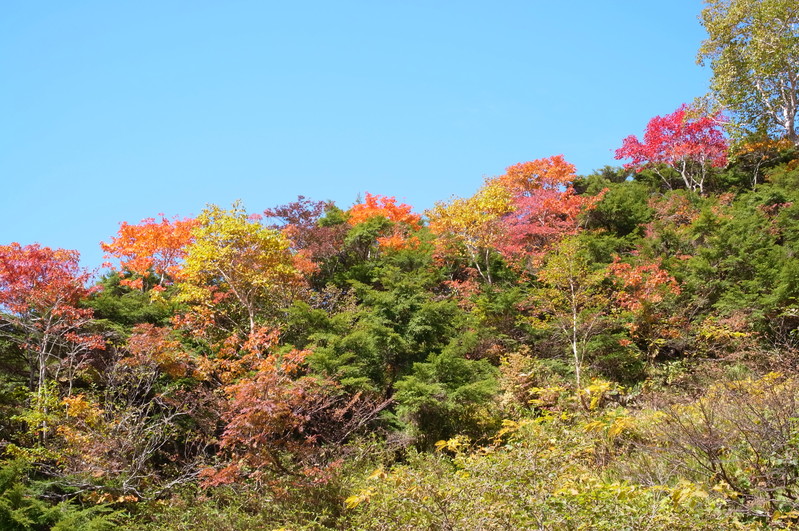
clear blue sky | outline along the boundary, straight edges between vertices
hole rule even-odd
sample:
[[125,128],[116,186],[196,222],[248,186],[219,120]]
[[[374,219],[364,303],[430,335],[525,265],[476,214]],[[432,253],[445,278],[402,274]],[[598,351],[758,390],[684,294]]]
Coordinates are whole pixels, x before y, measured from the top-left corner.
[[239,197],[251,213],[293,200],[299,193],[314,199],[332,199],[345,209],[361,191],[397,196],[421,211],[452,195],[471,195],[486,176],[497,175],[514,163],[561,153],[584,173],[614,162],[612,152],[628,134],[640,134],[649,118],[672,111],[706,92],[709,72],[695,64],[695,53],[705,34],[697,19],[702,1],[653,2],[636,0],[506,1],[365,0],[361,1],[39,1],[7,0],[0,8],[0,245],[14,241],[80,250],[88,267],[102,262],[98,242],[115,235],[120,221],[135,222],[162,212],[168,215],[197,215],[206,203],[228,205]]

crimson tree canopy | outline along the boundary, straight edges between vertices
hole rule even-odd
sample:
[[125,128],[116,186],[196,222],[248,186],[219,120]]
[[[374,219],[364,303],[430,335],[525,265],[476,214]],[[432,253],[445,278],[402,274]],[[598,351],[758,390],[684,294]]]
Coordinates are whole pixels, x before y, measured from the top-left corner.
[[624,168],[633,168],[637,171],[652,168],[668,185],[669,179],[661,171],[664,166],[672,168],[679,173],[688,189],[703,193],[708,167],[724,167],[727,163],[728,143],[722,132],[718,115],[699,115],[684,104],[672,114],[652,118],[647,125],[642,143],[636,136],[631,135],[624,139],[622,147],[615,151],[615,159],[633,159]]

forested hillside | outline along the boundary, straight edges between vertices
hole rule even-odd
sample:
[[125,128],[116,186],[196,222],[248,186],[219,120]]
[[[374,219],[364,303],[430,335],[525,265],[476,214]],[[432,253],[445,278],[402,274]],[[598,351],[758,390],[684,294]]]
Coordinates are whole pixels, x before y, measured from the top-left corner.
[[108,260],[96,274],[81,268],[77,252],[14,242],[0,248],[0,529],[70,529],[746,529],[791,527],[799,522],[799,141],[794,123],[799,99],[799,7],[784,0],[711,0],[702,16],[709,36],[699,55],[714,71],[713,98],[685,104],[612,145],[620,165],[579,176],[563,154],[510,165],[468,197],[443,199],[425,213],[374,190],[346,206],[305,198],[277,207],[261,196],[230,205],[209,204],[196,218],[158,217],[111,227],[102,248]]

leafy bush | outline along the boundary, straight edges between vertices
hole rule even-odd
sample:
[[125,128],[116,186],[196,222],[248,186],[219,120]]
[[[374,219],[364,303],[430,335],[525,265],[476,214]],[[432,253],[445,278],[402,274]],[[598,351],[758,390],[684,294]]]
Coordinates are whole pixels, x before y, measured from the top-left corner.
[[52,482],[32,479],[32,469],[28,463],[17,460],[0,464],[0,528],[6,531],[73,531],[78,529],[88,531],[102,531],[114,529],[124,518],[123,513],[114,510],[107,504],[92,504],[85,507],[76,501],[62,485]]
[[716,492],[723,493],[734,511],[756,518],[778,518],[784,515],[799,516],[799,382],[774,373],[757,380],[750,379],[717,384],[709,389],[705,395],[692,402],[675,404],[656,413],[660,420],[647,435],[649,442],[642,451],[652,455],[632,474],[638,478],[649,477],[652,459],[671,465],[687,480],[702,482]]
[[438,454],[415,454],[405,463],[386,470],[381,468],[359,483],[347,503],[352,511],[351,524],[354,529],[396,530],[405,529],[640,529],[684,530],[730,528],[738,526],[735,515],[724,512],[724,502],[708,495],[700,485],[685,482],[672,486],[643,486],[617,480],[609,480],[591,466],[594,450],[591,440],[577,423],[545,418],[534,422],[506,423],[504,444],[465,452],[455,439],[439,446],[455,453],[454,457]]

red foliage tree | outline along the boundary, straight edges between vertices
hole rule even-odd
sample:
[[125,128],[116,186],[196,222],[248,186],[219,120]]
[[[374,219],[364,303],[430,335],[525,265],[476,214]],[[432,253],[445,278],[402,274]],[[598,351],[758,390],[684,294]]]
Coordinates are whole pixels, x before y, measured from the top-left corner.
[[603,194],[592,197],[577,195],[572,186],[576,169],[561,156],[556,156],[518,164],[507,168],[506,174],[495,180],[512,192],[512,211],[502,217],[503,235],[496,245],[500,253],[513,264],[523,269],[527,268],[535,259],[541,257],[551,245],[566,236],[575,234],[579,230],[580,214],[592,208],[601,198]]
[[630,163],[625,164],[625,168],[633,168],[639,172],[645,169],[652,169],[671,187],[669,177],[661,171],[663,166],[677,170],[687,189],[702,193],[709,167],[726,167],[727,161],[728,143],[723,134],[720,126],[719,115],[700,115],[684,104],[672,114],[652,118],[646,127],[643,142],[632,134],[624,139],[622,147],[615,151],[615,159],[632,159]]
[[347,224],[321,225],[320,221],[328,210],[334,207],[333,202],[317,201],[311,201],[299,195],[297,201],[265,210],[264,215],[269,218],[277,219],[281,222],[270,227],[282,230],[285,236],[290,240],[298,261],[306,258],[313,264],[309,267],[298,264],[300,271],[314,273],[319,263],[329,259],[340,253],[347,230]]
[[[205,486],[210,486],[235,482],[246,474],[250,479],[263,480],[275,475],[281,476],[290,475],[302,481],[325,482],[330,467],[336,464],[326,462],[324,448],[339,444],[392,403],[390,399],[379,403],[361,394],[348,395],[332,380],[306,374],[305,360],[311,351],[295,350],[285,353],[264,353],[276,340],[276,336],[267,333],[265,340],[257,345],[244,345],[240,359],[248,369],[237,379],[223,388],[229,400],[223,418],[226,424],[220,443],[221,454],[232,457],[230,464],[218,469],[208,469],[203,473]],[[236,369],[243,369],[244,365],[239,364]]]
[[91,275],[81,268],[77,251],[53,249],[36,244],[24,246],[13,244],[0,246],[0,335],[18,346],[25,359],[29,373],[28,380],[31,396],[29,424],[30,433],[35,434],[41,446],[48,442],[52,429],[48,418],[53,402],[52,386],[48,382],[66,382],[67,394],[71,393],[76,374],[87,364],[90,353],[104,348],[104,342],[100,336],[86,332],[85,325],[92,319],[92,310],[79,307],[80,303],[91,291],[85,287]]
[[42,247],[37,244],[22,246],[16,243],[0,247],[0,333],[18,344],[27,355],[30,372],[29,385],[31,390],[40,389],[50,375],[66,377],[70,383],[82,360],[82,355],[93,349],[102,349],[104,345],[101,337],[84,332],[84,327],[92,317],[93,313],[91,309],[80,307],[80,302],[92,291],[85,286],[92,275],[80,267],[78,251]]

